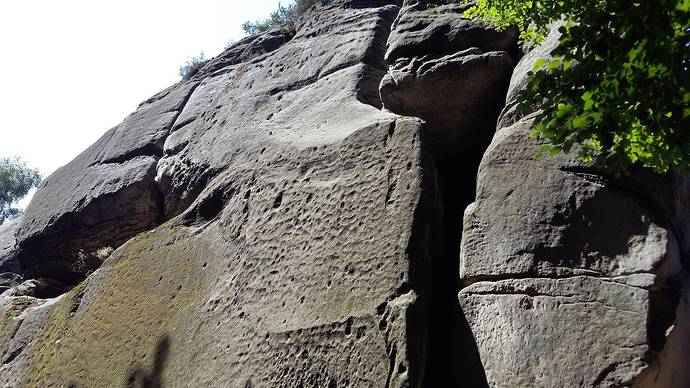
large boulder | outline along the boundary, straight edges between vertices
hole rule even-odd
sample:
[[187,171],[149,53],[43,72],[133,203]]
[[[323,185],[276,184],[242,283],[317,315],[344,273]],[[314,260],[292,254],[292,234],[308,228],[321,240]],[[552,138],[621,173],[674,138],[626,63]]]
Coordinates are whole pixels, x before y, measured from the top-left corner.
[[380,84],[380,95],[385,108],[399,114],[419,117],[427,121],[432,143],[437,153],[452,157],[463,150],[485,146],[493,131],[497,113],[503,105],[506,87],[514,66],[514,57],[517,50],[517,32],[511,29],[503,32],[496,31],[484,23],[466,18],[464,13],[470,5],[462,3],[439,4],[435,2],[405,0],[394,25],[388,43],[386,58],[389,68]]
[[687,341],[679,338],[687,333],[689,315],[687,311],[688,257],[688,178],[680,175],[656,176],[634,170],[626,177],[614,179],[568,155],[537,159],[540,142],[532,138],[533,116],[516,110],[515,101],[537,59],[547,56],[559,38],[556,25],[546,42],[523,57],[514,74],[498,129],[479,166],[475,202],[466,209],[463,226],[460,271],[462,287],[458,299],[476,344],[488,385],[494,387],[537,386],[605,386],[672,387],[690,385],[687,374],[678,371],[677,366],[688,353]]
[[[255,387],[471,387],[688,386],[684,363],[689,355],[690,180],[679,174],[657,177],[637,171],[622,179],[610,179],[568,155],[536,160],[539,142],[531,138],[532,116],[514,110],[515,97],[524,86],[534,62],[558,36],[523,56],[509,84],[509,78],[517,53],[515,31],[498,32],[462,16],[467,5],[444,1],[333,0],[317,2],[300,18],[297,32],[271,31],[243,39],[184,79],[141,104],[136,112],[44,182],[20,223],[0,228],[0,262],[17,258],[18,272],[1,274],[12,287],[0,296],[0,386]],[[507,105],[494,135],[507,90]]]

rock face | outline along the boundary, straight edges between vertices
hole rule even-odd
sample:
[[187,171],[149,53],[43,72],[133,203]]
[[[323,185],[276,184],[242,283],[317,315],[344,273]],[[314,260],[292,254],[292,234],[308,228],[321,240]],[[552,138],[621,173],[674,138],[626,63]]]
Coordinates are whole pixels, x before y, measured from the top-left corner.
[[515,31],[499,32],[491,29],[485,24],[464,18],[463,14],[470,6],[463,3],[437,5],[432,3],[408,0],[404,2],[393,28],[385,57],[389,67],[380,85],[380,95],[385,108],[400,114],[422,118],[427,122],[430,133],[430,141],[438,153],[444,156],[456,153],[479,133],[492,134],[497,109],[496,102],[503,100],[506,85],[514,65],[513,55],[516,47],[517,35]]
[[17,220],[7,222],[0,226],[0,271],[5,272],[19,272],[19,267],[16,257],[16,240],[15,233],[20,221]]
[[636,171],[624,179],[610,180],[568,155],[537,160],[539,143],[529,137],[533,129],[531,118],[514,110],[514,97],[526,84],[526,74],[538,57],[546,55],[559,36],[555,29],[543,45],[525,56],[516,68],[496,135],[485,153],[478,172],[476,199],[466,210],[463,225],[460,271],[462,289],[459,294],[460,304],[476,342],[488,385],[494,387],[535,386],[607,386],[668,387],[690,385],[687,374],[676,370],[679,361],[688,359],[687,324],[688,238],[688,178],[681,176],[652,177]]
[[185,79],[141,104],[136,112],[44,182],[20,222],[0,227],[0,262],[14,265],[8,278],[25,280],[24,285],[1,295],[0,380],[3,386],[146,387],[567,387],[608,386],[670,387],[688,386],[690,295],[686,270],[690,249],[690,185],[684,176],[652,177],[639,173],[613,182],[567,156],[537,161],[530,117],[515,111],[513,101],[536,57],[550,50],[545,45],[521,57],[514,31],[499,32],[462,16],[467,5],[423,1],[338,0],[318,3],[302,16],[295,36],[277,30],[244,39]]

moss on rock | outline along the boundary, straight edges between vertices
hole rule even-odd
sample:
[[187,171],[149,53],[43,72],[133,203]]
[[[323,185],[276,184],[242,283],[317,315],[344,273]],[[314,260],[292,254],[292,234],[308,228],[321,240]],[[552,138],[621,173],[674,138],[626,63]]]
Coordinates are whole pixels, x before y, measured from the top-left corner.
[[206,245],[198,239],[190,240],[186,228],[164,225],[153,231],[136,237],[115,252],[88,284],[84,283],[59,299],[52,308],[41,337],[32,348],[30,365],[24,375],[23,386],[120,386],[156,373],[159,379],[166,377],[159,371],[147,372],[147,365],[159,363],[161,343],[165,343],[168,351],[175,352],[174,344],[169,338],[186,334],[184,318],[190,316],[189,310],[196,305],[205,288],[203,279],[196,275],[198,258],[206,255]]

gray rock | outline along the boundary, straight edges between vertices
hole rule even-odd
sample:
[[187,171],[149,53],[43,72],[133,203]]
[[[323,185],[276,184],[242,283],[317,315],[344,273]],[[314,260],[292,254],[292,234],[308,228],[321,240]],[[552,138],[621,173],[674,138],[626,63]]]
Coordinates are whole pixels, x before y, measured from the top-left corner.
[[519,111],[517,105],[517,98],[520,92],[526,88],[531,74],[533,71],[537,62],[542,59],[552,59],[550,53],[558,46],[561,35],[559,29],[563,23],[556,23],[550,30],[550,32],[541,44],[534,47],[529,48],[516,65],[511,79],[506,98],[505,106],[498,120],[498,128],[508,127],[526,116],[525,112]]
[[650,272],[667,256],[671,237],[663,222],[632,194],[617,188],[602,178],[581,168],[570,156],[563,156],[541,159],[536,159],[539,143],[530,138],[531,121],[527,120],[498,131],[481,164],[477,182],[476,202],[466,210],[462,245],[461,276],[465,280],[530,276],[566,276],[587,274],[591,275],[619,276],[642,272]]
[[[165,156],[158,162],[157,179],[165,196],[166,217],[171,217],[186,209],[210,180],[230,165],[238,163],[251,163],[265,159],[267,155],[280,153],[284,146],[316,147],[336,142],[373,122],[395,116],[371,108],[381,106],[377,88],[386,65],[382,59],[386,36],[381,33],[388,29],[396,15],[397,7],[390,5],[374,8],[361,7],[343,10],[338,4],[321,9],[312,19],[305,20],[293,40],[270,53],[227,68],[213,77],[206,78],[195,91],[178,119],[178,124],[164,145]],[[357,27],[341,21],[343,15],[359,20]]]
[[688,276],[685,272],[682,288],[674,315],[674,319],[672,323],[663,333],[661,348],[654,349],[648,356],[651,360],[648,367],[641,373],[635,383],[635,387],[645,388],[666,387],[680,387],[687,386],[690,381],[690,371],[687,367],[687,362],[690,357],[690,345],[687,340],[690,336],[690,297]]
[[[463,14],[468,6],[463,4],[451,4],[439,5],[428,2],[406,0],[399,14],[388,41],[387,61],[390,66],[380,85],[380,96],[385,108],[399,114],[419,117],[427,121],[432,144],[440,155],[456,155],[461,150],[483,147],[493,131],[496,116],[502,105],[506,87],[514,65],[511,53],[517,50],[515,31],[499,32],[480,22],[466,19]],[[475,141],[468,144],[468,133],[473,133]],[[484,131],[484,137],[475,135]]]
[[[16,388],[27,386],[23,383],[23,371],[30,365],[31,357],[30,349],[43,335],[54,301],[44,301],[29,297],[22,296],[20,297],[0,297],[0,313],[3,317],[3,335],[0,339],[0,350],[2,354],[2,361],[0,365],[0,386]],[[55,337],[54,341],[59,340]]]
[[[84,178],[85,200],[66,205],[65,210],[81,203],[77,221],[61,230],[48,214],[43,227],[37,211],[29,209],[24,236],[36,225],[35,239],[22,246],[30,250],[43,240],[46,248],[76,229],[75,225],[88,225],[87,208],[103,204],[102,210],[113,208],[113,200],[146,198],[148,190],[127,190],[125,184],[154,183],[162,193],[160,205],[171,220],[122,244],[85,283],[53,303],[42,333],[49,333],[24,348],[20,380],[24,386],[61,385],[114,386],[143,383],[180,386],[408,386],[421,376],[417,356],[426,365],[428,297],[410,288],[412,261],[430,262],[429,254],[420,247],[410,247],[413,234],[417,234],[416,209],[428,200],[421,195],[434,171],[428,154],[422,149],[422,121],[381,111],[377,91],[386,66],[382,58],[388,31],[397,11],[397,6],[359,1],[332,2],[303,22],[295,38],[273,51],[216,71],[200,80],[165,140],[163,157],[143,156],[126,161],[106,175],[99,170]],[[58,188],[81,194],[79,181],[92,170],[112,165],[83,163],[82,169],[60,171],[60,186],[50,177],[36,203],[65,203],[55,196]],[[147,216],[140,214],[122,225],[122,217],[134,212],[123,208],[102,231],[117,231]],[[120,173],[117,184],[100,183],[95,189],[86,182]],[[52,243],[45,236],[49,227],[56,231]],[[408,327],[410,313],[419,317]],[[98,223],[88,230],[101,230]]]
[[33,278],[29,280],[25,281],[20,284],[10,287],[0,295],[3,297],[30,296],[34,296],[39,288],[39,282]]
[[690,380],[677,366],[688,351],[679,336],[686,335],[688,316],[685,305],[688,248],[688,178],[677,174],[660,177],[634,170],[626,178],[610,179],[569,155],[536,159],[540,143],[530,137],[533,127],[531,117],[515,110],[515,97],[525,85],[536,60],[547,55],[558,41],[558,34],[554,29],[545,43],[525,56],[515,70],[498,130],[484,156],[478,172],[475,202],[465,210],[461,249],[460,277],[463,288],[459,294],[459,300],[484,368],[487,384],[493,387],[533,386],[611,386],[662,387],[687,386]]
[[401,10],[393,26],[393,31],[389,38],[386,59],[388,63],[393,63],[400,58],[408,58],[428,56],[441,56],[473,48],[477,48],[483,52],[501,51],[516,52],[517,30],[511,28],[505,31],[498,31],[479,21],[466,19],[463,14],[469,8],[471,4],[459,2],[446,4],[441,2],[412,0],[404,0]]
[[[500,96],[513,69],[513,61],[508,53],[495,51],[486,53],[476,47],[440,57],[402,58],[394,63],[382,81],[380,91],[385,108],[397,113],[420,117],[426,120],[432,127],[448,131],[454,130],[460,132],[464,129],[472,128],[472,124],[483,119],[482,111],[491,111],[493,101]],[[455,142],[467,132],[447,135]]]
[[263,33],[249,36],[230,46],[223,53],[216,57],[209,60],[194,73],[188,76],[193,80],[202,80],[207,77],[221,74],[227,71],[230,66],[254,59],[265,54],[272,52],[284,44],[292,38],[293,34],[279,30],[271,30]]
[[15,234],[19,224],[19,220],[12,220],[0,225],[0,271],[19,272],[19,266],[16,257],[16,239]]
[[9,272],[0,273],[0,290],[5,291],[13,286],[18,285],[22,282],[22,276],[16,273]]
[[476,283],[460,292],[459,300],[474,334],[490,387],[563,387],[622,386],[630,384],[645,367],[643,358],[647,350],[647,335],[646,331],[648,291],[644,288],[653,277],[639,280],[626,277],[602,279],[585,276],[578,276],[564,279],[517,279]]
[[161,92],[140,104],[137,110],[126,118],[111,134],[93,162],[104,164],[122,163],[140,156],[162,156],[163,143],[169,134],[176,120],[197,84],[193,82],[176,85]]
[[[43,297],[0,295],[1,386],[186,386],[275,387],[606,386],[688,386],[682,367],[688,356],[688,254],[690,250],[690,182],[680,174],[654,178],[636,172],[627,178],[611,182],[567,155],[538,161],[529,118],[508,113],[490,145],[513,63],[515,32],[497,32],[461,16],[465,5],[404,1],[366,0],[319,1],[300,20],[296,35],[273,31],[244,39],[204,64],[188,79],[157,94],[85,152],[45,181],[16,232],[3,234],[22,264],[20,275],[35,275],[21,293]],[[508,105],[527,77],[529,53],[513,78]],[[115,248],[110,257],[94,253],[105,246]]]
[[23,271],[30,277],[46,276],[68,281],[78,276],[76,265],[80,251],[91,252],[106,246],[118,246],[136,234],[160,224],[162,217],[162,205],[157,185],[154,179],[157,156],[138,156],[121,163],[95,163],[94,159],[105,147],[110,134],[116,131],[112,130],[97,143],[68,165],[58,170],[44,181],[28,207],[17,232],[20,263]]

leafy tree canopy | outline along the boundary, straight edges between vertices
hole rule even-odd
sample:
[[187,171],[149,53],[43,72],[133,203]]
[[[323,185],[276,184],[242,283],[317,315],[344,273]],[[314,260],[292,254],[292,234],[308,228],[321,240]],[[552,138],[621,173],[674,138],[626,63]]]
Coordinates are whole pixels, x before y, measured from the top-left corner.
[[661,174],[674,169],[690,171],[690,74],[688,70],[690,54],[690,0],[478,0],[466,16],[483,18],[501,29],[513,25],[521,28],[522,38],[529,43],[539,43],[546,35],[551,25],[562,20],[560,44],[551,54],[552,58],[539,60],[526,89],[518,96],[519,107],[525,112],[540,106],[533,135],[545,140],[540,156],[576,149],[582,160],[593,163],[616,175],[623,173],[632,165],[640,165]]
[[41,177],[38,171],[27,167],[25,163],[16,158],[0,158],[0,226],[7,219],[16,218],[22,211],[14,207],[15,202],[22,198],[34,187],[38,187],[41,181]]
[[270,15],[267,19],[254,21],[255,22],[248,21],[243,24],[243,29],[247,34],[251,35],[267,31],[273,29],[279,29],[294,32],[295,30],[298,17],[305,13],[311,6],[315,4],[318,0],[296,0],[285,6],[279,4],[278,9],[270,14]]
[[192,57],[188,58],[188,59],[184,65],[180,67],[179,71],[179,75],[185,79],[192,77],[198,70],[207,60],[202,50],[199,55]]
[[291,4],[287,6],[282,6],[280,3],[277,10],[271,13],[271,14],[267,19],[254,21],[255,22],[247,21],[242,26],[243,30],[248,34],[251,35],[273,29],[294,30],[295,28],[295,22],[297,18],[296,10],[294,4]]

